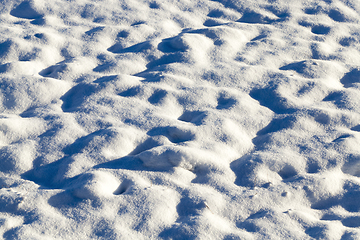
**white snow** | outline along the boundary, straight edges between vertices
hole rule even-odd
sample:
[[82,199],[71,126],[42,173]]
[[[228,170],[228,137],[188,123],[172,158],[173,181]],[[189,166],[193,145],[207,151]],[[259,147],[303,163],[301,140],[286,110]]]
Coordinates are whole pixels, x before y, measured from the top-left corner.
[[360,239],[360,2],[356,0],[250,0],[174,0],[2,0],[0,6],[0,238],[5,239],[336,239]]

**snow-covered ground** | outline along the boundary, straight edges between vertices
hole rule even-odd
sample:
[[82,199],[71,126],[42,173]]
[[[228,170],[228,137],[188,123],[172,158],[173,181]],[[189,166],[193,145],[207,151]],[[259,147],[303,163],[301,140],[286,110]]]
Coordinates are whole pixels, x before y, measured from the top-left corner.
[[0,236],[4,239],[311,239],[360,239],[360,2],[356,0],[195,0],[1,0],[0,8]]

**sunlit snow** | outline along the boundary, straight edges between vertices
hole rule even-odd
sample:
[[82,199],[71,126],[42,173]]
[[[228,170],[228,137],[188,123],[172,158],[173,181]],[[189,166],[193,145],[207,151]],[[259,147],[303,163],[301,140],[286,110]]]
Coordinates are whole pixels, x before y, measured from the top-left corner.
[[196,1],[186,0],[1,0],[0,8],[0,239],[279,239],[360,239],[360,1],[356,0],[200,0]]

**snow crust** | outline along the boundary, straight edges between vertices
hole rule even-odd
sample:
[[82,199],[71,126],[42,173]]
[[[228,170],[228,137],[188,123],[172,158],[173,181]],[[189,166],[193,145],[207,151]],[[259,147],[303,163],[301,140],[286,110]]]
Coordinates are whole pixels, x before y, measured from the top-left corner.
[[0,236],[4,239],[347,239],[360,239],[360,2],[356,0],[291,1],[279,0],[174,0],[2,0],[0,5]]

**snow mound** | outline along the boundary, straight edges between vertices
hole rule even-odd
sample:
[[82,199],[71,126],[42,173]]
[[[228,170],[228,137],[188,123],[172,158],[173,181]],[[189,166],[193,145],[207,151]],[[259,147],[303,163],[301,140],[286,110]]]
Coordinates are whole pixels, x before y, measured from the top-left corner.
[[113,176],[104,172],[89,172],[91,173],[86,173],[80,176],[72,185],[72,194],[76,197],[84,199],[95,199],[99,198],[112,196],[119,185],[119,181]]

